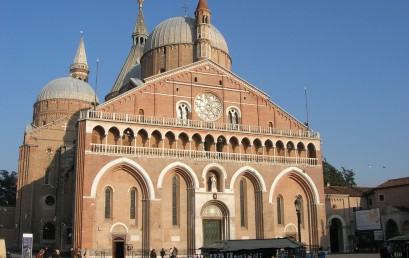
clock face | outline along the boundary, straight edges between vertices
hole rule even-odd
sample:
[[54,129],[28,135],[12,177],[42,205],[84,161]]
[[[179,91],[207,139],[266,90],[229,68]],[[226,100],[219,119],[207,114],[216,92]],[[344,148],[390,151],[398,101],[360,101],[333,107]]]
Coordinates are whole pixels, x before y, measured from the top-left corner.
[[214,121],[218,119],[222,114],[222,103],[218,97],[215,94],[211,93],[202,93],[197,96],[195,100],[195,111],[198,116],[202,119],[208,121]]

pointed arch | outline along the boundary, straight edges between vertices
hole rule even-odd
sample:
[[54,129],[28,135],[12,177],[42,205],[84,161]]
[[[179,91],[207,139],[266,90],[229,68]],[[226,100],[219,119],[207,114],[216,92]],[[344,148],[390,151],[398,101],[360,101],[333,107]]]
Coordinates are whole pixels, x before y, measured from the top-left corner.
[[312,179],[301,169],[296,167],[289,167],[278,174],[276,178],[275,178],[270,190],[269,199],[269,203],[273,203],[273,198],[276,187],[281,178],[285,175],[289,173],[294,173],[304,180],[309,187],[309,188],[312,193],[313,200],[311,201],[315,204],[320,204],[319,195],[318,190]]
[[234,188],[235,183],[237,179],[240,175],[241,174],[245,172],[248,172],[253,175],[257,180],[260,186],[260,190],[263,192],[266,192],[266,185],[264,180],[261,174],[255,169],[249,166],[245,166],[236,171],[233,176],[230,183],[230,190],[233,190]]
[[140,175],[139,182],[142,183],[142,179],[146,185],[146,197],[152,200],[155,199],[155,195],[154,186],[152,181],[147,172],[144,168],[134,161],[126,158],[120,158],[110,162],[103,167],[97,174],[94,179],[92,183],[91,191],[89,196],[85,196],[85,198],[96,198],[96,194],[99,183],[103,175],[108,171],[114,168],[122,165],[129,168],[131,168],[127,170],[135,175],[134,176]]
[[163,180],[166,174],[172,171],[172,169],[177,168],[181,168],[187,172],[192,179],[192,183],[194,188],[196,189],[199,188],[199,181],[193,169],[187,165],[181,162],[174,162],[165,167],[161,172],[158,179],[157,188],[163,188]]

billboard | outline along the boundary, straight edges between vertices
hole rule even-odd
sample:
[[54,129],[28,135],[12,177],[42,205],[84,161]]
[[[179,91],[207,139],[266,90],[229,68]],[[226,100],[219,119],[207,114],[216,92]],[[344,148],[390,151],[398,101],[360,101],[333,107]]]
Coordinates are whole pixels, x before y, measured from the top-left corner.
[[380,213],[378,208],[374,209],[366,210],[360,210],[355,212],[356,216],[356,224],[357,230],[380,230],[381,228],[381,224]]

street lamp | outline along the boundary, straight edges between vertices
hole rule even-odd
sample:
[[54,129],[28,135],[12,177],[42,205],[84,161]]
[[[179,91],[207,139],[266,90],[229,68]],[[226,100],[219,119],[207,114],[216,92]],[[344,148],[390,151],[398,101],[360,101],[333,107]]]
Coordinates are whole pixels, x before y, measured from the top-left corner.
[[301,220],[300,216],[301,210],[301,200],[300,196],[297,196],[294,202],[295,207],[297,216],[298,232],[298,241],[301,242],[301,231],[300,226]]

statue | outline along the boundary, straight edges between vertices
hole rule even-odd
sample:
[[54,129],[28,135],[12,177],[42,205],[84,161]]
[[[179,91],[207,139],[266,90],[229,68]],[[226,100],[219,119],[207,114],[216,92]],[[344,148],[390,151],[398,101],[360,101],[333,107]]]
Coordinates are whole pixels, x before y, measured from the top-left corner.
[[216,182],[216,178],[213,174],[210,179],[211,187],[211,192],[217,192],[217,188],[216,184],[217,180]]

